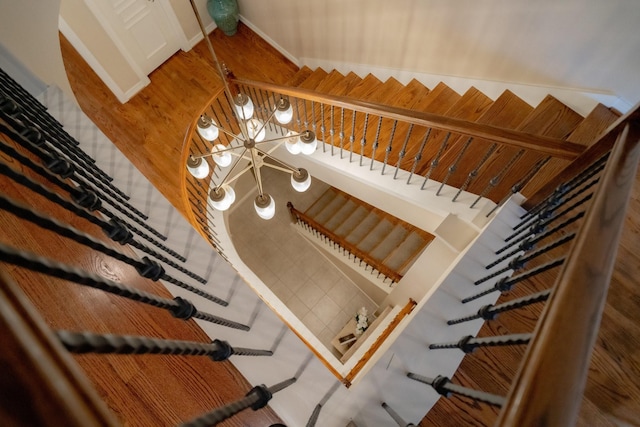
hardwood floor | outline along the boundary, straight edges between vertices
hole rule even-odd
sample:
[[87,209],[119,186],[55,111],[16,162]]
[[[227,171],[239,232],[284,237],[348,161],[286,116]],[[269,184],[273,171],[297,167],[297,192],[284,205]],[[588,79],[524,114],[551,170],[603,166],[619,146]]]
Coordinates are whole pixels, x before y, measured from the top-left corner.
[[[201,43],[192,52],[179,52],[151,75],[152,84],[126,104],[121,105],[64,39],[62,40],[63,54],[71,84],[83,109],[141,171],[179,210],[183,210],[177,189],[178,167],[177,161],[186,126],[197,109],[207,101],[209,92],[220,84],[207,66],[209,57]],[[614,274],[591,366],[579,424],[584,426],[639,425],[640,400],[640,295],[637,288],[640,271],[640,187],[636,184],[629,207]],[[250,64],[237,52],[250,51],[260,40],[241,25],[238,37],[225,38],[217,32],[213,37],[220,58],[240,77],[284,83],[293,76],[297,68],[279,55],[265,48],[262,55],[253,55]],[[454,380],[470,387],[503,393],[522,351],[515,349],[493,353],[484,351],[468,356]],[[494,409],[454,397],[450,399],[442,399],[434,409],[419,425],[427,426],[491,425],[498,414]],[[98,379],[105,375],[102,391],[122,392],[106,375],[123,375],[142,384],[146,381],[137,377],[140,366],[127,364],[116,372],[105,368],[91,374]],[[503,325],[516,318],[520,325],[531,324],[531,319],[537,317],[539,306],[517,315],[503,316],[495,326],[487,325],[481,333],[504,332]],[[224,390],[228,395],[211,398],[215,401],[229,401],[241,391]],[[239,380],[231,370],[223,374],[231,384]],[[75,314],[56,309],[57,315],[64,319]],[[193,368],[184,368],[189,377],[200,377]],[[202,384],[211,395],[219,391]],[[158,403],[148,402],[158,411],[162,410]],[[31,296],[37,300],[45,298],[35,293]],[[99,264],[99,260],[89,260],[88,264]],[[149,371],[145,361],[142,371]],[[184,393],[193,395],[187,388]]]

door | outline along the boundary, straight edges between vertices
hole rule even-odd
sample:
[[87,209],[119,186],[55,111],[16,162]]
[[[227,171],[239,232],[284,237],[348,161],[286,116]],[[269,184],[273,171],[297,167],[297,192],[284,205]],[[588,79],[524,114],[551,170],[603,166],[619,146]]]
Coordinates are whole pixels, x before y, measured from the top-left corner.
[[114,34],[132,59],[144,74],[148,75],[178,50],[182,44],[174,23],[176,18],[173,14],[173,10],[166,0],[85,0],[94,12],[103,23],[111,29],[110,33]]

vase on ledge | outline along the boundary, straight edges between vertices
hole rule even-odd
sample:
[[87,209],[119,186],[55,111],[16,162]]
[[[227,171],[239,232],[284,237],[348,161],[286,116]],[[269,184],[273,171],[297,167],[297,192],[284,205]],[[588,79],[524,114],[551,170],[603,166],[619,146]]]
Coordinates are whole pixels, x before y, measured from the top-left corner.
[[236,33],[239,19],[239,10],[237,0],[207,0],[207,9],[209,14],[213,19],[217,26],[219,28],[228,36],[232,36]]

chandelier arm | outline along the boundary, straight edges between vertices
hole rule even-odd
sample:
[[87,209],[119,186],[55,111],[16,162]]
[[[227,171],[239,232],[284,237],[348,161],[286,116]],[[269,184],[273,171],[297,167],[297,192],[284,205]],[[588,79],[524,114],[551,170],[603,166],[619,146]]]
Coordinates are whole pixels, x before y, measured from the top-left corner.
[[[226,183],[230,176],[233,171],[239,163],[242,158],[241,156],[244,155],[244,151],[241,155],[231,167],[230,169],[220,183],[215,186],[216,190]],[[245,147],[245,151],[247,150]]]
[[306,131],[300,133],[291,135],[287,135],[266,140],[261,141],[255,144],[262,144],[268,142],[274,142],[284,140],[295,137],[299,137],[306,134],[308,132]]
[[268,153],[261,150],[257,148],[254,148],[255,150],[264,156],[278,163],[289,170],[291,172],[296,172],[300,169],[295,167],[294,167],[279,159],[273,156],[272,156]]
[[[283,172],[292,174],[296,172],[298,170],[292,170],[276,165],[268,163],[263,163],[264,166]],[[272,159],[274,158],[270,157],[268,158]]]
[[215,127],[220,131],[221,131],[234,139],[237,139],[241,141],[242,142],[246,142],[245,135],[241,133],[241,135],[237,135],[233,133],[228,131],[221,127],[213,123],[210,123],[211,125]]
[[269,117],[262,123],[262,127],[254,134],[257,135],[264,129],[265,129],[266,125],[274,116],[277,110],[277,105],[271,112]]
[[[190,4],[198,22],[201,32],[206,42],[209,51],[213,59],[215,67],[222,81],[224,89],[230,101],[234,98],[232,93],[229,87],[226,77],[222,69],[212,45],[204,26],[199,12],[195,4],[194,0],[190,0]],[[247,140],[249,139],[247,131],[240,125],[240,129],[244,139]]]
[[256,152],[260,152],[260,150],[253,148],[250,151],[254,172],[254,176],[256,181],[256,184],[258,189],[258,193],[259,197],[262,197],[264,193],[263,192],[262,184],[261,180],[260,167],[256,167],[257,164],[256,159]]
[[[191,155],[191,157],[195,160],[207,157],[209,157],[222,153],[229,151],[235,150],[239,148],[244,148],[244,146],[237,146],[235,147],[230,147],[220,150],[199,155]],[[230,154],[238,156],[242,156],[235,153],[230,153]]]
[[251,164],[242,169],[238,173],[231,178],[229,179],[224,183],[229,184],[230,184],[237,180],[239,178],[245,173],[253,168],[253,165]]

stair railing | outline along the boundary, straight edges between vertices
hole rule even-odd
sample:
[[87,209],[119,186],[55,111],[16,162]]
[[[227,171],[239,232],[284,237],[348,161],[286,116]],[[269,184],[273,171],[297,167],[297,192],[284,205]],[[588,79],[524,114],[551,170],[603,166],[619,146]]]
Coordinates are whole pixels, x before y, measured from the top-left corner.
[[383,263],[336,234],[304,213],[296,209],[290,201],[287,205],[293,221],[312,233],[318,238],[331,244],[336,250],[340,250],[347,253],[350,260],[353,255],[353,262],[360,265],[365,264],[365,271],[367,266],[370,268],[370,274],[375,275],[379,278],[381,274],[385,280],[389,278],[390,282],[389,287],[400,281],[402,275],[383,264]]

